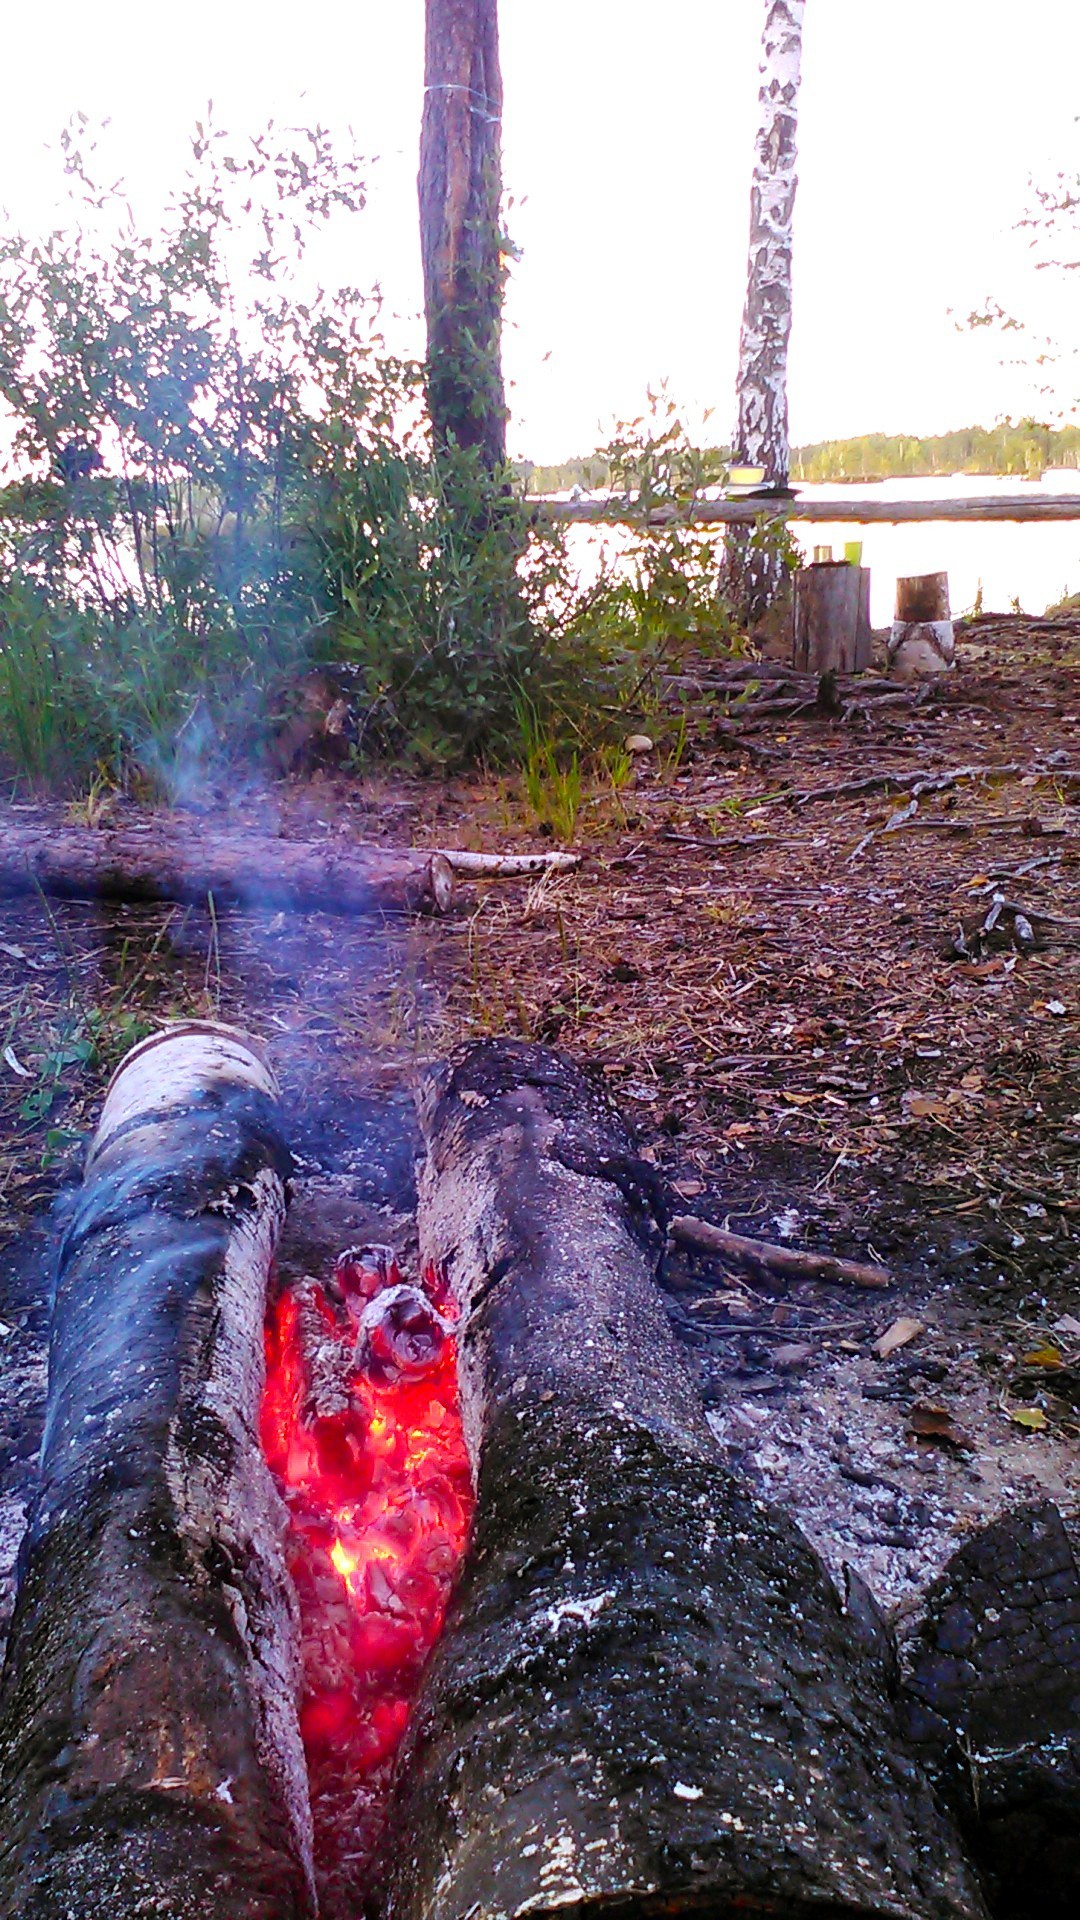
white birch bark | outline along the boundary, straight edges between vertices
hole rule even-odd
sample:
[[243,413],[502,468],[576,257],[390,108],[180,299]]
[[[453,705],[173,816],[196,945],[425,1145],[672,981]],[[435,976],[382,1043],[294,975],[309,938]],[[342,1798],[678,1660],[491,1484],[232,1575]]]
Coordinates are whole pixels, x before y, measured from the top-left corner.
[[[792,235],[796,185],[796,132],[805,0],[766,0],[760,75],[760,118],[752,186],[748,282],[741,332],[737,398],[738,412],[733,451],[735,463],[764,469],[764,485],[781,488],[788,484],[789,456],[786,374],[792,311]],[[750,617],[758,617],[782,585],[783,569],[779,559],[753,549],[745,536],[734,535],[729,545],[729,569]]]

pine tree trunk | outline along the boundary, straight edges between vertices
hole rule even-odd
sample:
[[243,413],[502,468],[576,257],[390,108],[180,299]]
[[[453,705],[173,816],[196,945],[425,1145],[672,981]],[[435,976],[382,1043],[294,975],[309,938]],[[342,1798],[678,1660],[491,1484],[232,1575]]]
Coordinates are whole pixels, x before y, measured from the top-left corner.
[[[802,29],[805,0],[767,0],[761,62],[760,119],[752,187],[748,281],[741,334],[733,463],[763,469],[765,488],[786,490],[789,477],[787,362],[792,310],[792,242],[796,176],[797,99],[800,81]],[[785,571],[778,553],[753,548],[749,534],[736,529],[729,538],[727,554],[728,585],[736,605],[750,622],[759,619],[783,588]]]
[[432,1084],[422,1119],[429,1152],[421,1183],[420,1232],[424,1253],[446,1265],[464,1313],[459,1355],[464,1420],[477,1475],[478,1507],[463,1580],[425,1682],[404,1764],[387,1898],[391,1920],[494,1920],[494,1916],[766,1913],[778,1920],[870,1915],[878,1920],[970,1920],[983,1910],[955,1838],[895,1732],[884,1664],[861,1640],[817,1556],[786,1515],[762,1502],[722,1467],[697,1392],[670,1330],[654,1271],[663,1241],[649,1210],[648,1174],[607,1102],[581,1074],[540,1047],[491,1041],[474,1047]]
[[20,1560],[20,1584],[0,1694],[0,1916],[18,1920],[311,1920],[313,1905],[307,1784],[297,1716],[298,1658],[295,1603],[282,1552],[282,1514],[256,1431],[263,1378],[263,1313],[268,1270],[283,1212],[287,1154],[275,1130],[272,1076],[240,1035],[190,1023],[135,1049],[113,1081],[62,1247],[51,1327],[48,1404],[39,1486]]
[[502,299],[501,226],[501,145],[502,84],[499,61],[497,0],[426,0],[426,62],[419,187],[428,348],[428,399],[436,450],[478,448],[486,468],[494,473],[505,464],[505,403],[500,346]]

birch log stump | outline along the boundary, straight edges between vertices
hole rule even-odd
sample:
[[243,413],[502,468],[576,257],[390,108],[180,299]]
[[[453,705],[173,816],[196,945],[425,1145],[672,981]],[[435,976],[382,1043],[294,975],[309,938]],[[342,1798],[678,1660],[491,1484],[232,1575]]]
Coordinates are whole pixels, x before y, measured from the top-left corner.
[[248,1044],[225,1029],[189,1025],[136,1049],[114,1079],[88,1159],[85,1181],[62,1245],[51,1334],[49,1394],[40,1484],[20,1562],[20,1585],[0,1697],[0,1915],[9,1920],[303,1920],[313,1912],[307,1786],[297,1718],[296,1613],[281,1546],[282,1512],[259,1447],[264,1291],[283,1208],[286,1156],[273,1121],[273,1078]]
[[955,642],[950,610],[948,573],[941,572],[920,576],[901,577],[897,582],[895,616],[888,642],[889,669],[896,678],[907,679],[927,677],[947,670],[954,662]]
[[507,1920],[511,1916],[765,1912],[782,1920],[863,1915],[900,1920],[971,1920],[983,1910],[954,1835],[896,1735],[882,1665],[858,1638],[820,1561],[791,1521],[753,1496],[722,1468],[695,1389],[674,1342],[654,1276],[661,1242],[624,1128],[585,1078],[540,1047],[491,1041],[474,1047],[430,1085],[421,1110],[428,1155],[421,1182],[420,1235],[425,1254],[447,1265],[465,1317],[459,1346],[463,1410],[478,1482],[477,1524],[462,1583],[425,1683],[403,1767],[385,1905],[393,1920]]

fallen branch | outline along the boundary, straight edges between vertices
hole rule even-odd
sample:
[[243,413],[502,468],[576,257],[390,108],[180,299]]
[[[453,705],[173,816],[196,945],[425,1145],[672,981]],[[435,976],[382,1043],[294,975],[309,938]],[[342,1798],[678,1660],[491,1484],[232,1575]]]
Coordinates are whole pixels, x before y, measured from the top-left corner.
[[849,1261],[835,1256],[796,1249],[733,1233],[695,1216],[680,1215],[671,1219],[668,1230],[671,1241],[695,1251],[716,1254],[742,1265],[793,1278],[813,1278],[856,1287],[880,1290],[892,1285],[890,1272],[879,1266]]
[[582,855],[568,851],[504,854],[453,850],[442,853],[440,857],[446,860],[455,874],[475,878],[527,877],[550,872],[568,872],[580,866]]
[[[907,791],[917,798],[925,793],[946,791],[963,780],[989,780],[1033,771],[1015,763],[1008,763],[997,767],[967,765],[938,774],[926,774],[920,771],[908,773],[881,773],[834,785],[794,791],[784,797],[799,805],[821,800],[856,797],[869,793],[893,789]],[[1059,776],[1047,772],[1038,776],[1048,778]]]

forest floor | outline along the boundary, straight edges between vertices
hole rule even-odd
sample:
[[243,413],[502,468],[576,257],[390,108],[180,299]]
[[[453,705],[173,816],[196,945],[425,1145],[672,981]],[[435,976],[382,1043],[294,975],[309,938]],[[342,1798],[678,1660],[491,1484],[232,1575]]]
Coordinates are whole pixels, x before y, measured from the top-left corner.
[[[0,910],[0,1634],[41,1433],[50,1268],[64,1209],[109,1071],[131,1041],[169,1017],[219,1015],[261,1035],[279,1074],[297,1163],[296,1197],[282,1260],[312,1271],[363,1237],[411,1242],[416,1136],[411,1094],[425,1063],[468,1035],[514,1033],[554,1044],[601,1075],[681,1209],[766,1239],[883,1262],[894,1277],[889,1292],[752,1279],[718,1262],[672,1256],[662,1277],[728,1461],[792,1510],[835,1569],[851,1561],[885,1605],[904,1612],[963,1535],[1010,1505],[1050,1497],[1074,1515],[1080,1503],[1080,1184],[1076,1017],[1080,1007],[1079,618],[982,617],[962,630],[957,672],[908,698],[872,682],[832,712],[767,663],[759,671],[683,662],[648,725],[660,744],[638,757],[626,783],[588,786],[573,822],[581,869],[541,880],[464,884],[448,918],[391,922],[21,899]],[[186,820],[305,837],[498,850],[549,847],[516,777],[423,781],[331,771],[204,796]],[[19,820],[69,818],[56,802],[12,801]],[[142,817],[120,800],[113,821]]]

